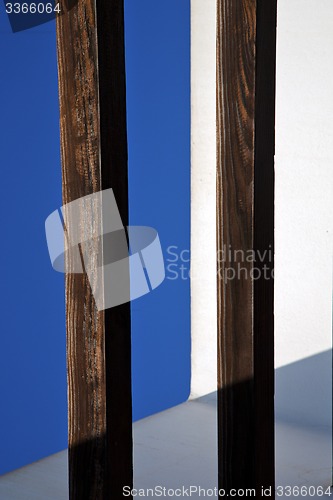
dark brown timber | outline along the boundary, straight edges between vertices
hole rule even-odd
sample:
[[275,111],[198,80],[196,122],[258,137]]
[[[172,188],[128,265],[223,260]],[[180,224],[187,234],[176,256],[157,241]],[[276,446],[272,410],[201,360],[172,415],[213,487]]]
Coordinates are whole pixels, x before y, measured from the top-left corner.
[[[128,190],[124,42],[124,11],[123,0],[79,0],[72,8],[57,18],[57,37],[59,80],[62,167],[63,177],[63,202],[66,203],[100,190],[113,188],[123,223],[128,225]],[[69,405],[69,487],[71,500],[115,500],[123,498],[122,486],[132,486],[132,441],[130,311],[129,303],[103,312],[97,310],[86,274],[68,274],[66,278],[67,333],[68,389]],[[80,225],[81,232],[90,231],[91,222],[84,220],[83,213]],[[101,214],[96,212],[96,220],[101,221]]]
[[256,497],[262,497],[261,489],[271,487],[274,498],[274,354],[273,276],[274,262],[274,150],[276,27],[276,0],[218,0],[217,35],[217,230],[218,252],[218,430],[219,452],[219,487],[228,490],[232,488],[256,488]]

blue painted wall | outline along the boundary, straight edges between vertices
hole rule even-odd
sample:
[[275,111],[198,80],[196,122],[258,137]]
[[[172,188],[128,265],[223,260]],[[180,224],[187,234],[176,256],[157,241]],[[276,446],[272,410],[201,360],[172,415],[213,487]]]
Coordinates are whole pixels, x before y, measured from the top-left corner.
[[61,188],[56,58],[54,21],[29,31],[12,34],[1,3],[0,26],[0,124],[1,188],[0,204],[1,232],[0,259],[1,263],[0,384],[1,407],[0,418],[0,474],[66,447],[67,443],[66,399],[65,326],[64,276],[56,273],[51,268],[45,241],[44,224],[46,216],[61,204]]
[[[189,249],[190,242],[190,0],[170,0],[166,1],[146,0],[126,0],[126,27],[127,87],[129,159],[130,225],[146,225],[155,227],[158,231],[166,260],[169,254],[168,246],[176,246],[180,249]],[[190,373],[190,299],[189,280],[184,280],[180,279],[168,279],[155,291],[132,303],[133,343],[133,391],[134,417],[139,418],[185,401],[189,395]]]
[[[21,466],[65,448],[67,443],[64,277],[51,269],[44,234],[44,221],[48,214],[61,205],[61,189],[55,32],[54,22],[12,35],[4,10],[0,8],[0,138],[2,191],[0,200],[2,228],[0,258],[2,262],[0,380],[1,409],[0,418],[0,474]],[[189,229],[190,147],[189,0],[170,0],[163,2],[152,0],[126,0],[126,36],[130,189],[130,217],[132,225],[150,225],[158,229],[165,256],[169,255],[168,247],[189,248]],[[133,394],[134,418],[138,419],[186,400],[189,393],[190,373],[190,307],[189,280],[167,279],[156,291],[132,303],[133,351]]]

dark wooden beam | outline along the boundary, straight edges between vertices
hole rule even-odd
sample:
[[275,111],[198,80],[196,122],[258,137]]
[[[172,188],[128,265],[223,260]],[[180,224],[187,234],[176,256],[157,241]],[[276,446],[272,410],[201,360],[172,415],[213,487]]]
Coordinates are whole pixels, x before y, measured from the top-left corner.
[[[128,226],[128,190],[124,38],[124,9],[123,0],[79,0],[72,8],[57,18],[57,40],[59,79],[62,167],[63,177],[63,204],[109,187],[113,189],[123,223]],[[123,498],[122,487],[132,485],[132,439],[130,306],[126,304],[104,311],[97,310],[87,275],[67,273],[66,279],[67,335],[69,421],[69,477],[70,499],[113,500]],[[81,213],[80,232],[92,231],[91,221],[85,220],[85,215]],[[101,221],[101,214],[96,212],[96,221]]]
[[217,37],[217,222],[218,260],[218,429],[219,451],[219,487],[228,490],[235,488],[255,488],[257,497],[261,496],[261,487],[271,487],[274,498],[274,319],[273,301],[274,283],[273,277],[274,261],[274,155],[276,24],[276,0],[218,0]]

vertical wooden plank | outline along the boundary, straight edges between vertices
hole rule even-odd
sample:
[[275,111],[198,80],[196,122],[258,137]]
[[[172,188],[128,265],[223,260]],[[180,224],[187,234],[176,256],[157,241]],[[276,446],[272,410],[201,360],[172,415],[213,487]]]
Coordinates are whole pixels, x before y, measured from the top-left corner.
[[255,78],[256,0],[218,0],[217,38],[218,44],[217,62],[218,66],[217,85],[218,110],[217,119],[218,133],[217,212],[219,264],[218,275],[218,366],[219,476],[220,486],[227,489],[238,487],[253,487],[254,465],[253,455],[254,447],[254,389],[253,385],[254,371],[253,348],[253,281],[243,276],[251,271],[251,264],[240,256],[240,263],[245,270],[240,279],[237,275],[237,266],[233,259],[235,251],[248,252],[253,248],[253,191],[254,169]]
[[[72,9],[57,18],[57,45],[58,55],[63,193],[63,204],[104,189],[113,188],[124,226],[128,224],[127,150],[124,47],[124,9],[123,0],[111,0],[107,2],[100,0],[79,0]],[[86,499],[99,500],[113,498],[122,498],[122,489],[124,485],[132,486],[131,360],[130,337],[130,305],[126,304],[104,311],[97,311],[87,276],[78,274],[66,274],[67,340],[69,414],[69,483],[71,500]],[[94,225],[81,214],[80,231],[94,239],[102,223],[100,207],[97,206]]]
[[265,257],[254,265],[261,270],[260,279],[254,280],[254,344],[256,435],[256,484],[266,487],[272,486],[274,491],[275,471],[274,399],[274,165],[275,143],[275,104],[277,0],[257,0],[256,70],[255,115],[255,154],[254,177],[254,248],[258,256]]
[[[124,0],[96,0],[98,33],[99,73],[100,117],[102,189],[113,189],[124,226],[129,226],[128,177],[126,106],[125,58],[124,27]],[[123,485],[132,486],[132,415],[131,392],[131,333],[130,302],[105,311],[105,334],[107,422],[107,498],[123,498]]]
[[261,486],[272,487],[274,497],[274,326],[273,317],[274,217],[274,119],[275,83],[276,9],[276,0],[218,0],[217,27],[217,230],[218,252],[218,429],[219,451],[219,487],[228,490],[235,488],[256,488],[256,496],[261,497]]

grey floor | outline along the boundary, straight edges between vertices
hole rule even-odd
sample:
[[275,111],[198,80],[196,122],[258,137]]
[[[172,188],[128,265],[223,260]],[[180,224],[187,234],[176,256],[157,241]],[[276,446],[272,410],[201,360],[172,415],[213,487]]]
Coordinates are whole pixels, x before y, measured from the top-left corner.
[[[214,396],[209,396],[192,401],[140,421],[134,424],[134,454],[135,488],[153,488],[160,485],[169,488],[196,486],[203,488],[214,488],[217,484],[216,411],[216,400]],[[329,487],[331,474],[331,429],[326,428],[302,427],[288,422],[276,421],[276,455],[277,485],[320,486]],[[68,500],[67,481],[67,451],[57,454],[8,474],[0,477],[0,500]],[[307,495],[299,498],[319,498],[320,495]],[[193,494],[191,498],[199,498],[199,494]]]

